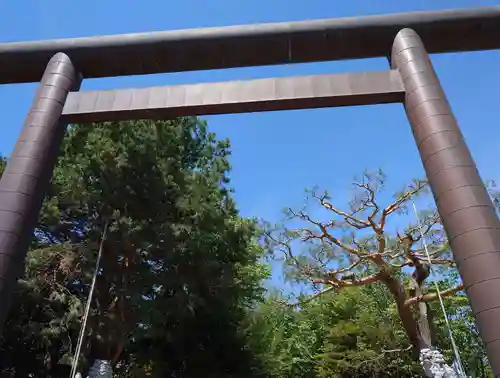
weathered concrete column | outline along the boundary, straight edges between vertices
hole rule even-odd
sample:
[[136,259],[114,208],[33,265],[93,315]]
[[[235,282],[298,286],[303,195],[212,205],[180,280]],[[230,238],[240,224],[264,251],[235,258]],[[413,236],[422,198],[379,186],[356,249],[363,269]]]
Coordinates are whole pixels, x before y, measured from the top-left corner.
[[461,276],[482,338],[486,346],[489,360],[495,376],[500,376],[500,223],[493,205],[462,135],[427,53],[419,36],[412,29],[403,29],[397,35],[392,48],[391,63],[401,74],[406,92],[404,104],[429,182]]
[[25,258],[31,238],[59,150],[60,144],[67,125],[60,119],[68,92],[79,89],[81,79],[68,56],[61,52],[52,57],[47,66],[15,147],[9,159],[5,170],[0,180],[0,334],[10,307],[11,298],[16,281],[23,273]]

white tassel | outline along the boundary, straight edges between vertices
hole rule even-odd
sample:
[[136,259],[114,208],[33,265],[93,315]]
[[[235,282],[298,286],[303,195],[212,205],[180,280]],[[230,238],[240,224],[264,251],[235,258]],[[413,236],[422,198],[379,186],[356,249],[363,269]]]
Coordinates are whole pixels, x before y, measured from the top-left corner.
[[420,353],[420,362],[426,374],[430,378],[466,378],[466,376],[459,370],[454,369],[445,363],[444,357],[440,351],[435,349],[422,349]]
[[111,362],[106,360],[101,360],[97,359],[94,363],[89,372],[88,378],[112,378],[113,376],[113,372]]

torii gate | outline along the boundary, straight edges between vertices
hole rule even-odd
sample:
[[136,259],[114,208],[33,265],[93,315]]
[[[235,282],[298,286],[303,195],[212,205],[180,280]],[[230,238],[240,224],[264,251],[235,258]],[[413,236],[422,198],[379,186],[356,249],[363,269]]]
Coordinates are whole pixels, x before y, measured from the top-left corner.
[[[61,141],[68,123],[245,112],[390,103],[399,102],[404,105],[422,161],[481,335],[495,376],[500,376],[500,222],[430,61],[428,53],[500,49],[500,6],[487,8],[425,12],[324,20],[215,28],[45,41],[0,44],[0,84],[41,81],[34,100],[0,183],[0,332],[6,318],[15,282],[21,274],[30,238],[50,179]],[[385,71],[341,74],[122,90],[78,92],[82,78],[89,78],[264,65],[364,58],[389,57],[391,68]]]

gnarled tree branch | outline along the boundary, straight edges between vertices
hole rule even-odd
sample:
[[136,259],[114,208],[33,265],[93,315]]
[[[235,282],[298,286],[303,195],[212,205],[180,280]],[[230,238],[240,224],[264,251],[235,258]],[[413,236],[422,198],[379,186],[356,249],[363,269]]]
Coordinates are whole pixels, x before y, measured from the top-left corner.
[[[421,296],[414,297],[410,298],[405,301],[405,306],[409,306],[415,304],[419,302],[429,302],[438,299],[438,293],[429,293]],[[464,285],[462,284],[455,287],[444,290],[440,292],[441,296],[442,297],[446,297],[454,294],[464,289]]]

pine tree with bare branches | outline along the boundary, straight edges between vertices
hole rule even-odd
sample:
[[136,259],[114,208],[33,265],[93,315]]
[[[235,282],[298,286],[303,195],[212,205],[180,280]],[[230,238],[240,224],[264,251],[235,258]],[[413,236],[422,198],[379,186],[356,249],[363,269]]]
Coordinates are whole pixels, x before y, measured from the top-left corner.
[[[413,213],[412,200],[428,193],[427,181],[415,180],[400,191],[389,201],[383,201],[386,178],[382,171],[373,173],[365,172],[360,179],[354,181],[352,197],[345,209],[338,208],[327,191],[308,190],[308,199],[316,206],[310,211],[308,205],[299,211],[288,207],[283,224],[275,226],[265,225],[264,240],[274,258],[283,259],[287,277],[296,281],[309,284],[313,290],[313,294],[300,297],[299,305],[312,300],[327,293],[334,293],[346,288],[382,283],[390,292],[409,343],[400,350],[411,347],[417,359],[421,351],[435,346],[435,333],[433,329],[433,315],[428,303],[438,299],[437,293],[429,283],[431,271],[444,273],[455,270],[455,265],[438,212],[430,205],[419,213],[420,225]],[[454,284],[441,290],[441,297],[447,297],[463,290],[463,284],[458,280]],[[402,230],[398,230],[395,223],[400,224],[404,217],[409,225]],[[429,259],[423,244],[424,238],[428,247]]]

